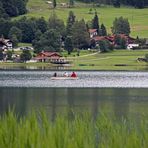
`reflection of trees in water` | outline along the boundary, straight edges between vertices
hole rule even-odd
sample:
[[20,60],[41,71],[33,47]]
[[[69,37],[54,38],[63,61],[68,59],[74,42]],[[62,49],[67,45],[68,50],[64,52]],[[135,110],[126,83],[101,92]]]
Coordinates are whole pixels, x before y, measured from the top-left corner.
[[0,113],[2,114],[10,109],[14,108],[14,110],[17,114],[21,116],[25,114],[26,113],[27,93],[27,88],[1,88],[0,91]]
[[7,109],[8,111],[8,107],[7,102],[8,102],[6,97],[5,94],[5,90],[6,89],[2,88],[0,90],[0,113],[3,114]]
[[[56,117],[56,106],[57,94],[57,92],[58,94],[57,89],[52,89],[51,94],[53,95],[49,96],[52,98],[52,107],[51,120],[54,121]],[[50,98],[49,97],[49,99],[50,99]]]
[[69,88],[67,91],[67,102],[68,106],[67,107],[68,113],[68,117],[70,120],[74,119],[74,109],[75,105],[74,100],[76,96],[77,90],[75,92],[75,89]]
[[[95,121],[98,115],[98,109],[99,105],[98,102],[99,98],[99,94],[98,93],[100,92],[99,89],[93,89],[92,92],[93,90],[92,100],[92,104],[93,102],[92,107],[92,114]],[[91,99],[91,98],[90,97],[90,99]]]
[[[49,112],[51,115],[51,120],[55,120],[57,110],[61,109],[62,107],[62,112],[64,112],[65,105],[66,105],[68,112],[68,114],[69,118],[73,118],[74,114],[74,112],[78,111],[82,112],[83,111],[87,111],[91,109],[94,118],[95,120],[99,112],[99,110],[103,112],[107,105],[107,107],[113,107],[114,114],[118,117],[122,116],[127,117],[129,113],[129,101],[130,97],[129,90],[131,89],[109,88],[76,88],[64,88],[60,89],[56,88],[42,88],[44,89],[38,88],[1,88],[0,91],[0,113],[4,113],[7,109],[8,111],[9,106],[11,107],[15,106],[15,111],[21,115],[23,115],[29,111],[31,111],[32,107],[39,109],[39,107],[43,107],[48,106],[50,105]],[[110,108],[107,108],[108,112]],[[67,103],[65,102],[63,101],[67,101]],[[64,107],[63,105],[64,102]]]
[[114,106],[113,104],[114,113],[117,118],[123,118],[121,117],[127,118],[129,113],[129,107],[130,99],[129,90],[128,88],[124,89],[126,88],[119,88],[115,89],[116,88],[112,89],[114,98],[113,101],[114,99]]

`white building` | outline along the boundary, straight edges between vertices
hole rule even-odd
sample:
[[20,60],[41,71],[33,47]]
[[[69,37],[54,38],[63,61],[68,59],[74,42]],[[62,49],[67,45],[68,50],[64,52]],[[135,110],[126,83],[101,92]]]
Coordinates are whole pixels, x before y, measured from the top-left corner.
[[139,47],[139,44],[128,44],[127,49],[133,49],[135,47]]
[[89,29],[90,38],[92,38],[98,35],[97,30],[98,29]]

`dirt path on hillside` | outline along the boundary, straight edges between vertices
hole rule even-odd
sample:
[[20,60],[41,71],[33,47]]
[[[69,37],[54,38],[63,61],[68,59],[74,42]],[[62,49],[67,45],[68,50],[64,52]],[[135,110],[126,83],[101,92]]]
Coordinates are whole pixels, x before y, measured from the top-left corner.
[[84,55],[78,57],[85,57],[95,55],[99,53],[100,52],[95,52],[95,53]]

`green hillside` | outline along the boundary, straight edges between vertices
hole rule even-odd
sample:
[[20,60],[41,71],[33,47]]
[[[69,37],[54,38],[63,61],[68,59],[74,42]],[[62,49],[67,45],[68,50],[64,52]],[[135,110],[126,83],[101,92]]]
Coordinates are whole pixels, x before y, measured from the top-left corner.
[[[128,18],[130,22],[132,31],[131,36],[132,36],[136,37],[137,35],[140,37],[148,37],[148,8],[142,9],[138,9],[127,7],[118,8],[114,8],[110,6],[105,6],[103,7],[95,8],[97,11],[100,19],[100,23],[104,23],[107,27],[109,33],[110,33],[110,29],[112,25],[112,23],[115,17],[119,17],[122,16]],[[72,10],[75,14],[78,20],[84,18],[86,22],[87,21],[91,20],[93,18],[94,14],[89,14],[89,9],[94,7],[91,6],[93,5],[80,3],[75,3],[75,8],[63,8],[59,6],[58,5],[55,11],[59,17],[60,18],[64,20],[66,22],[67,17],[70,10]],[[49,5],[46,0],[29,0],[28,5],[27,3],[27,8],[29,12],[24,16],[31,17],[40,17],[42,16],[48,19],[53,9],[49,7]],[[56,2],[59,4],[66,0],[60,0]],[[19,16],[18,18],[22,17],[23,16]],[[94,13],[94,8],[92,12]]]

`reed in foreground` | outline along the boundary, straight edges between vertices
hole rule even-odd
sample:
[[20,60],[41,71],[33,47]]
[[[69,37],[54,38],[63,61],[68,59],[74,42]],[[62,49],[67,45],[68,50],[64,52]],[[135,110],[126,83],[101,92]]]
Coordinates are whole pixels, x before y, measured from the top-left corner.
[[39,114],[34,112],[29,115],[25,117],[19,117],[19,118],[15,115],[13,111],[9,111],[7,114],[0,116],[0,147],[3,148],[98,148],[96,147],[103,148],[144,148],[148,148],[148,120],[147,116],[142,116],[138,122],[131,121],[124,119],[120,121],[116,121],[116,120],[108,116],[103,114],[99,115],[94,120],[89,113],[76,113],[69,117],[67,114],[62,115],[58,115],[54,121],[50,120],[48,115],[45,111],[41,111]]

